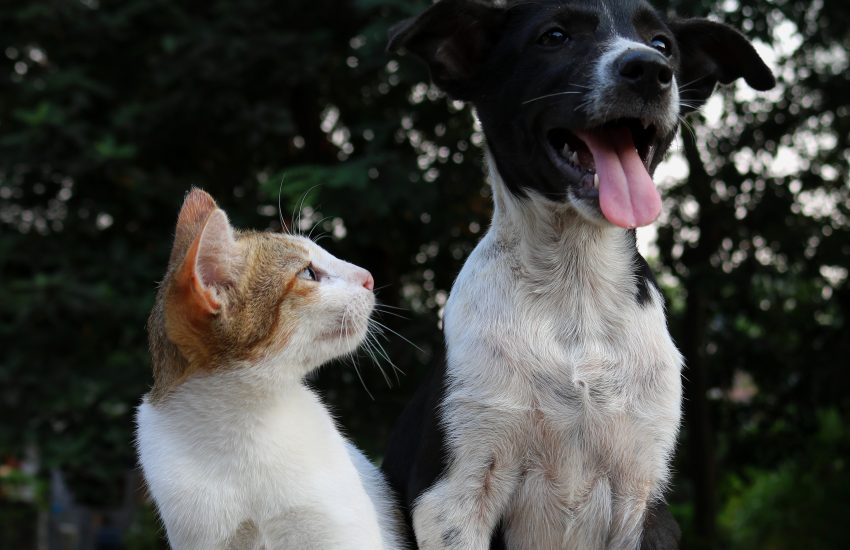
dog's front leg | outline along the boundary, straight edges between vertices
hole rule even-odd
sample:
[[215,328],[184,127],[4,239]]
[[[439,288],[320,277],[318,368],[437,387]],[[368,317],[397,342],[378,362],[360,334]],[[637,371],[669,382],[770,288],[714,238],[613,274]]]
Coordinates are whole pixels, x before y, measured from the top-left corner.
[[609,550],[638,550],[640,543],[646,511],[646,498],[628,498],[620,497],[614,499],[612,531],[608,546]]
[[413,525],[420,550],[488,550],[492,534],[514,491],[520,475],[513,453],[493,446],[482,445],[480,438],[455,440],[453,460],[444,476],[418,498],[413,511]]

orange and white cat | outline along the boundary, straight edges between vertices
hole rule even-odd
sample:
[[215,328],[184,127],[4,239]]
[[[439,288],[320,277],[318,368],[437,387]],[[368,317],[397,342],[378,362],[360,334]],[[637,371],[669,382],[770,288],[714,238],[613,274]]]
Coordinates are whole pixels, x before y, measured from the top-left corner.
[[144,474],[173,548],[207,550],[229,549],[368,550],[401,548],[399,515],[379,471],[341,434],[323,403],[302,381],[305,375],[329,360],[354,351],[366,335],[369,316],[374,308],[373,280],[368,271],[338,259],[308,239],[293,235],[233,230],[226,215],[206,192],[193,188],[179,213],[173,250],[148,323],[155,384],[138,409],[137,447]]

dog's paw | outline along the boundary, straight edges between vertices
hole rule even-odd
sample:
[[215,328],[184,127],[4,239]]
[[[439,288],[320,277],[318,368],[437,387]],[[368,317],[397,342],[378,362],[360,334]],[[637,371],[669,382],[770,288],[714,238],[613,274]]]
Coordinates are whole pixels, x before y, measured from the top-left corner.
[[487,545],[479,534],[473,519],[467,517],[457,500],[442,494],[438,486],[421,496],[413,510],[413,524],[416,537],[420,550],[487,550]]

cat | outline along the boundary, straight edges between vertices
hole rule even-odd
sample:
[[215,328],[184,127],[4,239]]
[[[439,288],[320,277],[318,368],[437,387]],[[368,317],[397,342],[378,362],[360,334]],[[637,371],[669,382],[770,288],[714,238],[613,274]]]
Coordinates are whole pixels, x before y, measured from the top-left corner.
[[137,451],[146,482],[165,527],[170,544],[177,550],[291,549],[296,550],[371,550],[403,548],[400,515],[381,473],[339,432],[328,410],[303,381],[306,375],[333,358],[353,352],[367,334],[369,316],[374,308],[373,279],[368,271],[338,259],[307,238],[288,234],[235,230],[209,193],[194,188],[186,197],[178,217],[174,242],[167,270],[147,323],[155,383],[137,410]]

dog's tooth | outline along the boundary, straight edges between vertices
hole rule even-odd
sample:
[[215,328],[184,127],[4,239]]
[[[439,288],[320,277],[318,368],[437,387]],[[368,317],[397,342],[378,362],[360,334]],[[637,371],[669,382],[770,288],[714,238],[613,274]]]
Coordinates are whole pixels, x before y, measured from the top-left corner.
[[578,156],[577,152],[572,152],[571,156],[569,158],[570,162],[571,162],[574,164],[578,164]]
[[562,150],[562,153],[564,157],[569,158],[570,152],[571,152],[568,145],[565,143]]
[[641,122],[644,130],[648,129],[651,123],[650,123],[649,119],[642,119]]
[[595,188],[598,188],[599,186],[599,178],[598,174],[594,174],[593,177],[593,184]]

